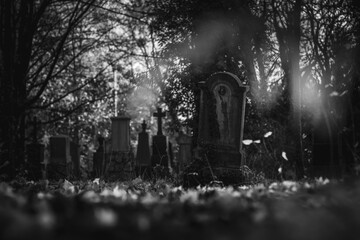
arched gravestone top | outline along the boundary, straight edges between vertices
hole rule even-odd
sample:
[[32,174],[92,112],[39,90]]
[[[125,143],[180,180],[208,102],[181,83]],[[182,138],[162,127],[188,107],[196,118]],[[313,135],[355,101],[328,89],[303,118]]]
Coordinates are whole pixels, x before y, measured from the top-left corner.
[[[201,94],[199,132],[198,142],[200,146],[208,148],[209,146],[214,149],[218,149],[217,154],[217,158],[223,159],[224,164],[229,159],[234,157],[240,160],[241,158],[240,154],[242,146],[243,131],[244,125],[245,105],[246,93],[248,90],[248,86],[243,85],[238,77],[232,73],[224,72],[216,72],[209,77],[206,82],[200,82]],[[233,153],[230,157],[229,153]]]
[[241,80],[234,74],[227,72],[216,72],[210,76],[206,82],[201,82],[201,84],[203,88],[205,84],[209,89],[213,90],[217,86],[215,85],[221,84],[225,85],[233,89],[235,94],[240,94],[245,92],[248,91],[249,87],[242,84]]

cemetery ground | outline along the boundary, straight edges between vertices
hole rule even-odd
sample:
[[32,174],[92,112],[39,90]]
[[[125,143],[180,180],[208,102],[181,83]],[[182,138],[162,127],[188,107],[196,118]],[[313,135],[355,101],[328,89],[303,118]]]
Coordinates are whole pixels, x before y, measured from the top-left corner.
[[34,182],[19,178],[10,182],[0,182],[0,239],[103,239],[249,239],[253,240],[262,239],[360,239],[360,181],[355,179],[340,181],[319,178],[305,181],[265,181],[244,185],[223,186],[218,182],[186,189],[170,180],[143,181],[139,177],[130,181],[109,182],[99,179],[84,181],[69,181],[65,179],[57,181],[42,180]]

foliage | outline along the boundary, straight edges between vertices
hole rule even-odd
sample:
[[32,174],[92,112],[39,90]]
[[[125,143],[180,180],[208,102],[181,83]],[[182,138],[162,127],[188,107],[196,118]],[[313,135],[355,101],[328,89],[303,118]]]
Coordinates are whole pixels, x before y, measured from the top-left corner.
[[16,170],[23,163],[26,133],[27,116],[32,108],[39,103],[41,96],[49,85],[53,81],[73,62],[74,58],[67,58],[61,54],[70,50],[68,38],[73,31],[90,11],[92,5],[96,0],[84,2],[80,1],[54,1],[47,0],[43,1],[2,1],[0,11],[1,15],[0,50],[0,76],[1,80],[0,91],[0,109],[1,113],[0,132],[1,153],[0,164],[8,162],[8,166],[4,171],[13,176]]
[[[11,1],[5,0],[0,3],[1,22],[0,43],[0,173],[5,172],[14,175],[14,170],[20,170],[25,158],[25,144],[29,142],[32,116],[37,116],[41,121],[43,143],[47,144],[49,135],[68,134],[90,155],[95,149],[95,135],[109,136],[110,117],[117,112],[128,112],[133,120],[131,124],[131,141],[135,142],[139,124],[143,119],[147,120],[150,129],[154,129],[156,124],[150,120],[157,105],[167,108],[169,115],[166,127],[171,133],[182,130],[197,136],[200,90],[197,83],[206,80],[214,71],[231,71],[252,89],[248,95],[245,134],[246,139],[262,141],[246,147],[250,168],[257,172],[267,171],[266,176],[276,179],[280,168],[285,172],[284,163],[300,177],[308,169],[309,159],[305,154],[311,153],[311,131],[318,126],[321,119],[334,119],[336,127],[327,131],[344,136],[341,140],[347,147],[342,147],[341,152],[350,149],[351,158],[359,159],[359,122],[360,115],[359,60],[359,4],[354,0],[316,1],[291,0],[286,2],[277,0],[177,0],[105,1],[101,0],[79,1],[46,0],[42,1]],[[274,133],[270,138],[262,139],[265,133],[270,131]],[[289,161],[285,163],[281,152],[287,153]]]
[[[295,0],[286,2],[274,0],[248,1],[210,1],[192,0],[171,2],[158,0],[155,8],[153,25],[164,55],[170,58],[174,64],[168,76],[165,95],[175,129],[188,128],[192,129],[196,139],[197,116],[199,109],[199,95],[198,82],[206,80],[209,74],[218,71],[232,71],[249,85],[251,90],[247,102],[248,115],[245,127],[254,130],[257,126],[273,124],[273,120],[278,121],[280,125],[274,128],[284,130],[283,136],[277,135],[286,146],[279,145],[285,148],[297,176],[301,178],[308,167],[309,137],[304,140],[303,136],[310,136],[313,128],[317,128],[319,119],[330,119],[334,117],[338,128],[328,128],[329,134],[342,134],[348,136],[341,140],[351,147],[351,152],[356,152],[356,142],[360,141],[354,134],[358,128],[356,123],[359,117],[358,102],[359,89],[357,85],[358,79],[356,54],[359,45],[358,24],[359,11],[354,1],[307,1]],[[248,132],[255,134],[248,139],[257,139],[257,130]],[[282,149],[274,149],[273,154],[280,153]],[[258,124],[258,119],[262,119],[264,124]],[[273,130],[268,128],[262,132]],[[347,151],[344,147],[341,151]]]
[[199,110],[199,92],[198,83],[207,79],[213,73],[217,71],[229,71],[241,77],[246,74],[246,69],[239,67],[239,61],[248,62],[249,44],[261,25],[255,16],[251,14],[246,1],[212,1],[188,0],[186,1],[157,1],[154,10],[154,20],[152,24],[158,40],[162,47],[162,54],[173,62],[166,80],[165,99],[168,106],[175,130],[188,127],[196,132],[197,117]]
[[4,182],[0,182],[0,219],[2,226],[0,235],[2,239],[31,239],[35,238],[48,239],[92,239],[98,236],[114,239],[131,239],[138,238],[147,239],[152,237],[178,239],[190,238],[205,239],[217,239],[222,236],[231,239],[262,239],[270,237],[276,239],[356,239],[358,233],[359,215],[359,182],[342,183],[330,182],[326,179],[318,179],[301,182],[286,181],[235,187],[208,186],[186,189],[161,181],[152,184],[138,179],[127,182],[105,182],[99,179],[83,182],[71,182],[64,180],[57,182],[29,182],[19,179],[8,184]]
[[[5,155],[0,158],[0,163],[10,167],[12,172],[22,164],[25,158],[24,151],[32,127],[30,122],[33,116],[38,116],[42,130],[40,136],[46,135],[42,140],[43,144],[48,144],[48,137],[52,135],[67,134],[78,144],[83,147],[83,151],[93,150],[95,145],[93,138],[97,133],[107,137],[109,133],[110,116],[114,115],[116,111],[123,112],[127,109],[137,118],[139,105],[130,105],[135,86],[141,86],[141,81],[134,81],[140,74],[134,63],[140,65],[144,63],[148,67],[146,71],[152,71],[155,67],[150,63],[152,58],[147,51],[147,45],[154,42],[144,38],[149,32],[144,13],[149,10],[142,6],[135,7],[135,3],[127,3],[112,1],[92,0],[94,1],[48,1],[32,2],[8,4],[2,3],[1,14],[5,18],[17,17],[24,26],[10,26],[10,30],[15,34],[5,34],[6,27],[2,28],[1,35],[5,38],[20,36],[28,39],[13,39],[8,41],[4,40],[1,46],[2,59],[0,63],[1,78],[6,80],[0,87],[3,93],[1,101],[2,124],[0,152]],[[2,64],[8,62],[12,63],[13,59],[5,59],[9,56],[16,56],[24,66],[20,69],[14,69],[17,65],[6,65]],[[22,83],[14,90],[25,91],[22,95],[10,95],[12,87],[5,84],[11,84]],[[8,103],[20,103],[14,107],[14,113],[8,112]],[[16,12],[16,16],[5,15],[12,9]],[[10,75],[18,72],[20,76],[14,76],[16,80]],[[12,41],[21,46],[9,45]],[[20,51],[9,55],[8,51]],[[156,97],[152,102],[153,106],[158,99]],[[24,11],[29,7],[29,12]],[[156,79],[155,74],[151,79]],[[7,127],[9,123],[13,127]]]

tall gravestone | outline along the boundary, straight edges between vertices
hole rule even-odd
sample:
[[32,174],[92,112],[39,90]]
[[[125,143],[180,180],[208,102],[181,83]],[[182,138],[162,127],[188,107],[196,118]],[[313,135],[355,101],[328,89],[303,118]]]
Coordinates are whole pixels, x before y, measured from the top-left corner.
[[149,139],[149,135],[146,131],[147,126],[145,120],[144,120],[142,124],[142,130],[138,135],[138,142],[136,158],[136,169],[137,175],[139,175],[145,177],[150,176],[151,159],[150,150]]
[[95,178],[99,178],[103,176],[103,172],[105,164],[105,151],[104,143],[105,139],[101,136],[99,136],[98,139],[98,144],[99,144],[97,149],[93,156],[93,174]]
[[180,172],[184,170],[184,167],[190,163],[192,159],[192,137],[188,135],[185,134],[181,131],[179,134],[179,135],[176,140],[179,147],[177,158],[178,166]]
[[119,178],[126,179],[132,177],[133,171],[133,162],[131,149],[130,144],[130,122],[131,118],[125,115],[117,117],[110,118],[112,122],[111,139],[111,151],[106,153],[106,163],[105,170],[109,175],[109,177],[119,179]]
[[123,116],[115,117],[111,118],[112,124],[111,132],[112,150],[114,152],[129,152],[130,148],[130,130],[129,126],[131,118],[127,116]]
[[238,77],[233,74],[226,72],[218,72],[211,75],[209,79],[205,82],[200,82],[201,94],[198,143],[202,151],[202,156],[209,164],[213,174],[218,175],[227,175],[226,171],[239,169],[244,162],[242,151],[242,144],[244,124],[246,92],[248,91],[248,87],[243,85]]
[[52,179],[56,179],[67,178],[71,175],[72,163],[70,145],[70,137],[65,135],[60,135],[58,136],[54,136],[50,138],[50,160],[47,168],[48,172],[48,177]]
[[162,130],[162,118],[166,116],[165,112],[164,111],[163,113],[161,108],[157,108],[157,112],[152,115],[157,118],[157,122],[158,128],[157,135],[153,136],[152,139],[152,154],[151,163],[153,167],[157,165],[163,166],[164,167],[168,167],[168,162],[167,145],[167,141],[166,136],[163,135]]
[[34,180],[38,180],[43,178],[44,166],[44,149],[45,149],[44,145],[39,143],[38,140],[38,122],[36,117],[34,117],[32,122],[33,126],[32,139],[32,143],[28,144],[27,147],[27,165],[29,174],[29,178],[33,179]]

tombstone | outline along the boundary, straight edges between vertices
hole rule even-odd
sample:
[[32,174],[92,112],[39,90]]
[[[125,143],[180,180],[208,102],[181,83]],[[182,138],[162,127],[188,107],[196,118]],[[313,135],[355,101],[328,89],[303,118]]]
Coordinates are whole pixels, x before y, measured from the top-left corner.
[[151,159],[150,150],[149,139],[149,135],[146,131],[147,126],[144,119],[142,126],[142,130],[138,135],[138,144],[136,158],[136,169],[137,175],[139,175],[143,177],[149,177],[150,175],[150,171],[149,167],[151,167]]
[[132,177],[134,168],[133,165],[132,151],[130,145],[130,126],[129,126],[131,118],[125,115],[123,116],[115,117],[111,118],[112,123],[111,144],[111,151],[106,153],[105,170],[105,174],[108,174],[108,177],[112,179],[128,179]]
[[122,116],[118,117],[115,117],[111,118],[112,124],[112,128],[111,133],[112,133],[111,137],[112,143],[112,151],[115,152],[129,152],[130,148],[130,132],[129,123],[131,119],[130,117],[126,116]]
[[50,160],[48,166],[48,177],[52,179],[56,179],[67,178],[71,175],[72,162],[71,157],[70,144],[70,140],[69,136],[64,135],[60,135],[58,136],[54,136],[50,138]]
[[178,154],[177,159],[179,167],[179,171],[181,172],[185,169],[183,168],[190,163],[192,159],[192,137],[188,135],[185,134],[181,131],[176,139],[177,142],[179,146]]
[[79,178],[80,176],[80,148],[78,144],[72,141],[70,141],[70,152],[72,163],[72,170],[71,174],[76,178]]
[[153,167],[158,166],[156,165],[162,166],[168,168],[168,162],[167,145],[167,141],[166,136],[163,135],[162,130],[162,118],[166,116],[165,112],[164,111],[163,113],[161,108],[157,108],[157,112],[153,114],[153,116],[158,118],[157,121],[158,128],[157,135],[153,136],[152,139],[152,152],[151,163]]
[[[242,144],[244,123],[246,94],[248,87],[243,85],[238,77],[233,74],[226,72],[217,72],[210,76],[209,80],[200,83],[201,93],[200,107],[199,126],[198,144],[202,151],[202,158],[206,158],[206,162],[208,162],[211,168],[211,174],[229,176],[233,170],[237,171],[244,163],[244,159],[242,153]],[[215,171],[219,170],[218,174]]]
[[36,117],[34,117],[32,122],[33,126],[32,139],[32,143],[28,144],[26,149],[27,155],[27,165],[29,176],[30,179],[35,180],[39,180],[43,178],[44,166],[44,150],[45,148],[43,144],[38,143],[37,135],[38,133],[38,129],[37,128],[38,122]]
[[93,157],[93,173],[95,178],[99,178],[103,176],[103,172],[105,163],[105,151],[104,143],[105,139],[101,136],[98,137],[98,142],[99,144],[97,149]]

